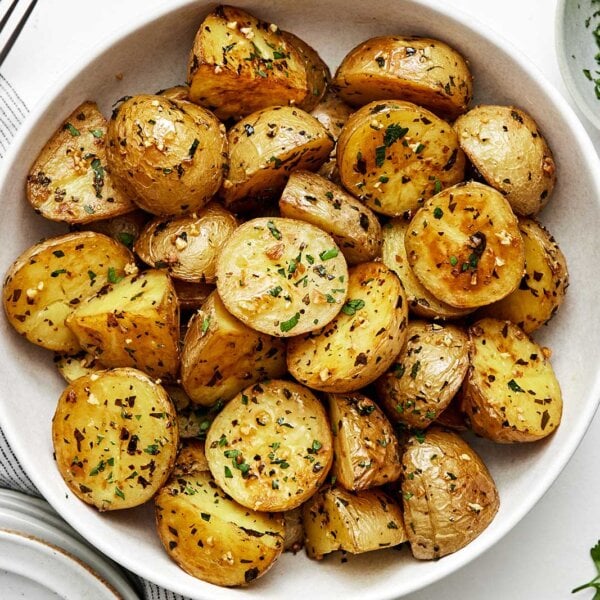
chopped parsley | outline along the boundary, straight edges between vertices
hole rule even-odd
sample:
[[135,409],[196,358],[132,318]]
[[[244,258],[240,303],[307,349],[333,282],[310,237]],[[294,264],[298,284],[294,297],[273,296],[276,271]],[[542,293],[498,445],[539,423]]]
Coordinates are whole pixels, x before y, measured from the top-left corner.
[[294,328],[297,325],[300,318],[300,313],[298,312],[289,319],[285,321],[280,322],[280,330],[283,332],[287,332]]
[[322,261],[326,261],[331,259],[337,257],[340,251],[336,248],[331,248],[329,249],[324,251],[319,254],[319,256]]
[[196,152],[199,145],[199,139],[195,138],[192,143],[188,152],[189,158],[193,158]]
[[516,392],[524,393],[525,391],[524,389],[520,387],[518,383],[513,379],[511,379],[507,384],[507,385],[511,391]]
[[207,317],[203,319],[202,325],[201,329],[203,335],[204,334],[208,331],[210,324],[210,317]]
[[273,221],[272,222],[271,220],[267,222],[267,226],[272,235],[275,239],[280,240],[282,239],[282,235],[280,231],[278,230]]
[[435,219],[441,219],[443,215],[443,210],[439,207],[435,207],[434,212],[433,210],[433,215]]
[[80,131],[76,128],[69,122],[66,122],[64,126],[64,130],[68,131],[71,135],[71,136],[76,137],[80,136]]
[[363,308],[365,304],[364,300],[360,299],[350,299],[346,301],[341,310],[344,314],[352,316],[359,310]]
[[109,282],[115,284],[119,282],[123,279],[123,276],[118,276],[114,267],[109,267],[107,277]]

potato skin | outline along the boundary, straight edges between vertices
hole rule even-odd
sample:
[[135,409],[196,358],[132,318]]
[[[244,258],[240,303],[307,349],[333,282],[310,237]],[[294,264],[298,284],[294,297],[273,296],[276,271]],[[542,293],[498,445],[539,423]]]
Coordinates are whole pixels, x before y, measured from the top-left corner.
[[223,171],[227,162],[227,141],[224,128],[212,113],[189,102],[182,102],[156,95],[139,95],[125,100],[115,109],[108,125],[107,138],[107,159],[111,172],[121,188],[129,193],[139,207],[157,216],[178,215],[200,209],[216,194],[223,180]]
[[150,215],[138,209],[136,209],[131,212],[111,218],[96,221],[82,225],[77,225],[70,227],[74,231],[94,231],[110,237],[132,250],[135,242],[150,219]]
[[471,447],[456,433],[437,427],[433,427],[422,433],[418,440],[415,435],[410,438],[402,460],[403,466],[402,493],[406,530],[413,555],[418,559],[437,559],[461,549],[478,536],[492,521],[499,507],[499,496],[494,482],[484,463]]
[[408,101],[424,107],[444,118],[451,120],[466,111],[472,96],[472,77],[465,59],[455,50],[440,40],[419,37],[381,36],[364,41],[347,54],[338,68],[333,83],[339,94],[345,101],[354,106],[360,106],[376,100],[395,99]]
[[329,89],[322,99],[313,109],[310,114],[318,120],[327,130],[336,142],[347,120],[354,111],[354,109],[346,104],[336,93]]

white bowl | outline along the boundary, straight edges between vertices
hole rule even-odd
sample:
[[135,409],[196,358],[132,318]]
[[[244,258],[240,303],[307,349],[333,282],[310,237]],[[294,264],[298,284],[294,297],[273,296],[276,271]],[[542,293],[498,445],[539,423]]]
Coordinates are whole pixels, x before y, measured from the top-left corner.
[[[541,218],[560,242],[570,264],[571,288],[565,304],[551,324],[535,337],[554,350],[553,364],[563,388],[565,405],[562,425],[553,437],[538,444],[498,446],[478,440],[474,443],[489,466],[500,490],[501,508],[495,520],[481,536],[464,549],[435,563],[414,561],[407,549],[386,551],[351,557],[344,565],[337,556],[317,565],[302,554],[284,555],[270,573],[246,589],[232,590],[215,587],[186,575],[167,557],[154,531],[152,504],[117,514],[101,514],[72,496],[53,464],[50,425],[56,401],[64,386],[47,352],[33,346],[15,334],[5,320],[0,320],[1,382],[0,423],[28,475],[56,510],[78,531],[114,560],[140,575],[177,592],[196,599],[252,598],[293,600],[323,598],[378,600],[400,597],[441,578],[471,561],[507,533],[543,495],[574,452],[593,416],[600,396],[600,313],[597,300],[600,289],[595,275],[600,259],[599,247],[593,243],[600,218],[600,165],[595,150],[577,118],[559,94],[517,52],[489,31],[447,6],[428,1],[402,0],[380,3],[340,0],[267,1],[239,0],[235,3],[296,33],[316,47],[332,67],[357,43],[371,36],[403,32],[438,37],[451,43],[469,58],[475,77],[476,101],[517,104],[535,117],[554,151],[558,166],[558,186]],[[26,171],[42,145],[70,110],[85,99],[96,99],[107,114],[113,101],[126,94],[153,91],[184,80],[187,54],[199,22],[214,3],[179,1],[158,9],[110,39],[68,73],[31,116],[14,145],[0,181],[0,196],[4,207],[0,227],[0,271],[5,271],[16,256],[40,237],[65,230],[34,215],[23,194]]]

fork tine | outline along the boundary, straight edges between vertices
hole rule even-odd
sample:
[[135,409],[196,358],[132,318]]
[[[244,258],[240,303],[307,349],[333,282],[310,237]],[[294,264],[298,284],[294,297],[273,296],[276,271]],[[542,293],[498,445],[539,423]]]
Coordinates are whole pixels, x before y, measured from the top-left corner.
[[[30,4],[24,13],[8,39],[4,46],[0,51],[0,67],[1,67],[6,57],[12,48],[14,44],[25,25],[37,3],[38,0],[32,0]],[[9,10],[11,13],[18,0],[15,0]],[[6,16],[2,21],[2,26],[6,25],[3,21],[8,20]]]
[[0,32],[3,30],[11,15],[18,3],[18,0],[14,0],[11,5],[8,9],[5,14],[0,21]]

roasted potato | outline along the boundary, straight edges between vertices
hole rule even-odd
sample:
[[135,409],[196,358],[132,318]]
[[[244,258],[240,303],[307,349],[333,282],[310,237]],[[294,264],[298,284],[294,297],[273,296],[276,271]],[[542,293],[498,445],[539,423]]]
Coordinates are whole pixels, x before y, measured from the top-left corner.
[[81,351],[74,355],[64,354],[55,354],[54,361],[61,376],[69,383],[73,382],[80,377],[94,373],[106,369],[96,357],[84,351]]
[[315,107],[325,92],[329,75],[328,68],[313,49],[294,35],[279,29],[276,25],[267,23],[238,8],[230,6],[219,6],[203,20],[197,32],[188,65],[189,92],[191,100],[214,111],[219,118],[240,117],[270,106],[279,105],[295,105],[308,111]]
[[3,303],[8,321],[17,331],[32,343],[51,350],[71,354],[78,352],[81,348],[77,339],[66,325],[65,320],[80,303],[100,290],[110,281],[123,276],[126,269],[134,265],[134,257],[124,246],[103,235],[91,232],[77,232],[51,238],[36,244],[24,252],[9,269],[3,287]]
[[181,360],[181,383],[194,403],[209,406],[213,405],[218,401],[227,402],[245,388],[260,380],[282,377],[286,374],[285,345],[283,340],[263,334],[249,328],[227,311],[217,292],[213,292],[200,309],[191,319],[185,338]]
[[107,137],[107,159],[110,171],[120,188],[126,191],[141,209],[159,216],[177,215],[195,211],[203,207],[219,189],[223,180],[223,172],[227,162],[227,141],[224,128],[212,113],[189,102],[183,102],[156,95],[139,95],[125,100],[115,108],[108,126]]
[[517,220],[508,203],[501,194],[489,186],[473,182],[453,186],[434,196],[415,214],[405,235],[405,246],[410,266],[421,283],[437,298],[446,303],[459,308],[472,308],[489,304],[506,296],[518,286],[524,271],[524,246]]
[[459,390],[469,365],[468,350],[469,338],[463,330],[453,325],[442,325],[420,321],[410,321],[406,331],[406,340],[401,352],[387,372],[376,381],[377,397],[393,420],[417,428],[424,428],[430,425],[450,403],[454,396]]
[[173,278],[173,283],[181,310],[192,311],[198,310],[212,292],[216,289],[215,285],[200,283],[192,283],[179,280]]
[[459,146],[456,134],[450,125],[427,110],[408,102],[394,100],[368,104],[353,114],[346,123],[337,143],[337,164],[341,180],[345,188],[376,212],[391,216],[397,216],[418,208],[427,199],[444,188],[462,181],[464,175],[465,157]]
[[147,264],[156,268],[166,267],[173,278],[194,283],[214,283],[217,259],[223,245],[237,227],[237,220],[231,213],[214,201],[203,208],[191,214],[175,218],[156,218],[145,227],[135,244],[134,249],[137,255]]
[[350,265],[373,260],[381,254],[382,238],[381,227],[375,214],[360,202],[337,186],[319,175],[306,171],[297,171],[292,173],[279,201],[279,206],[282,216],[308,222],[318,227],[332,236]]
[[286,337],[298,335],[320,328],[330,322],[339,312],[346,300],[348,280],[348,273],[345,259],[331,236],[309,223],[285,218],[258,218],[245,223],[236,230],[222,248],[217,267],[217,289],[227,309],[236,317],[253,329],[273,336]]
[[100,220],[85,224],[85,226],[77,225],[71,228],[76,231],[85,230],[100,233],[112,238],[126,246],[127,248],[132,249],[141,232],[149,221],[150,215],[138,209],[126,214],[107,219]]
[[142,372],[129,368],[117,368],[80,377],[69,385],[60,397],[52,423],[52,436],[57,466],[61,475],[71,490],[78,498],[102,511],[130,508],[147,502],[166,481],[174,465],[179,441],[175,410],[165,390]]
[[273,564],[283,550],[284,527],[282,515],[254,512],[238,504],[219,488],[208,471],[196,471],[189,474],[174,477],[160,490],[155,499],[156,519],[158,534],[169,556],[187,573],[208,582],[223,586],[244,586],[264,574]]
[[511,106],[496,106],[482,105],[474,108],[457,120],[454,125],[461,147],[473,164],[489,185],[497,189],[503,194],[517,214],[527,216],[536,215],[548,201],[556,182],[556,167],[552,152],[534,120],[524,111]]
[[329,89],[323,98],[310,113],[314,117],[324,126],[331,135],[334,141],[337,141],[347,120],[355,110],[348,105],[334,92]]
[[179,365],[179,311],[175,291],[168,275],[161,271],[151,270],[143,273],[124,277],[103,289],[102,293],[88,299],[67,317],[66,323],[77,339],[81,347],[101,361],[106,367],[135,367],[155,377],[175,379]]
[[435,426],[410,438],[402,460],[403,476],[401,488],[406,529],[412,552],[417,559],[437,559],[461,549],[478,536],[492,521],[499,507],[499,498],[495,484],[484,463],[471,447],[456,433]]
[[559,425],[562,413],[562,396],[559,384],[549,361],[549,349],[541,347],[531,340],[520,328],[508,321],[486,318],[477,322],[469,329],[470,343],[470,367],[462,388],[461,408],[475,433],[499,443],[532,442],[550,435]]
[[555,240],[545,227],[533,219],[521,218],[519,222],[519,229],[524,242],[525,260],[525,272],[517,289],[501,300],[483,309],[482,312],[487,316],[509,320],[518,325],[525,333],[530,334],[549,321],[563,303],[569,282],[568,272],[566,259]]
[[189,92],[189,86],[185,85],[176,85],[156,92],[156,95],[160,95],[172,100],[181,101],[190,101]]
[[460,408],[460,394],[455,396],[446,408],[439,414],[434,423],[439,426],[457,431],[466,431],[468,428],[465,418]]
[[395,274],[380,263],[372,262],[358,265],[350,269],[348,280],[348,298],[339,314],[324,328],[306,335],[293,337],[289,341],[287,351],[288,371],[300,382],[314,389],[339,393],[357,390],[371,383],[386,371],[400,351],[406,335],[408,307],[401,283]]
[[213,421],[206,438],[206,455],[211,472],[221,488],[239,503],[254,510],[269,511],[282,511],[296,508],[315,493],[326,477],[333,459],[332,434],[324,408],[311,391],[296,383],[280,380],[272,380],[249,387],[229,402]]
[[27,178],[26,190],[28,199],[37,212],[50,220],[71,223],[88,223],[95,220],[109,218],[132,211],[136,208],[129,196],[116,188],[107,165],[105,144],[106,140],[107,122],[94,102],[85,102],[73,111],[46,144],[34,162]]
[[284,551],[290,551],[294,553],[298,552],[304,545],[304,531],[302,515],[302,507],[298,507],[294,509],[283,513],[285,530],[284,539]]
[[205,442],[197,439],[184,439],[177,455],[174,468],[172,472],[173,477],[183,476],[199,472],[209,472],[208,464],[205,453]]
[[378,406],[363,394],[355,392],[351,394],[328,394],[330,420],[334,437],[334,462],[332,471],[337,483],[346,489],[355,491],[375,487],[397,480],[401,473],[400,451],[398,442],[391,424]]

